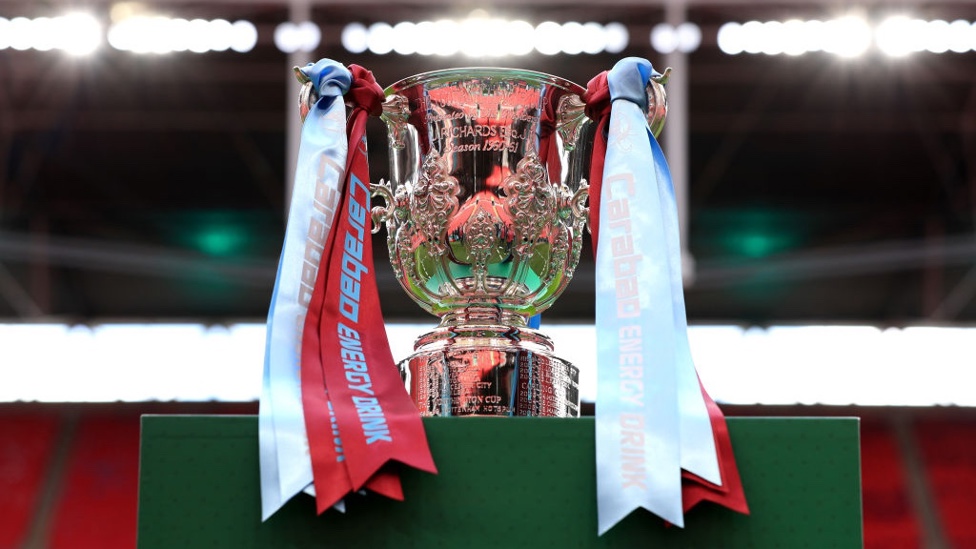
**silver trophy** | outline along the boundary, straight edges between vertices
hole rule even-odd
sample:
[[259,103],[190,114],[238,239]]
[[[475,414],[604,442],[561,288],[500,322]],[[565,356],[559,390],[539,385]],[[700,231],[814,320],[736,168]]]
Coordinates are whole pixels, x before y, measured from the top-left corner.
[[[554,354],[551,338],[528,326],[529,318],[548,309],[566,288],[579,261],[587,221],[588,173],[596,124],[586,116],[582,86],[551,75],[533,71],[493,68],[461,68],[429,72],[407,78],[387,87],[382,119],[387,124],[391,181],[373,185],[373,193],[387,203],[373,207],[375,227],[386,226],[390,260],[398,282],[423,309],[441,318],[438,327],[416,340],[414,353],[399,363],[406,387],[423,416],[462,416],[475,415],[575,417],[579,415],[579,368]],[[661,130],[666,112],[664,89],[667,74],[648,85],[649,122],[655,134]],[[309,100],[307,87],[301,103]]]

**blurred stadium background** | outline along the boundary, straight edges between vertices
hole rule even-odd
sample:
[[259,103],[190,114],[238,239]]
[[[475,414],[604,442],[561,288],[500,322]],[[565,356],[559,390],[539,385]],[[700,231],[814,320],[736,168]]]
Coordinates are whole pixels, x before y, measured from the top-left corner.
[[[663,139],[681,195],[688,277],[686,292],[694,355],[706,385],[729,415],[854,415],[862,417],[862,465],[866,548],[976,548],[976,452],[976,246],[976,1],[635,0],[514,2],[239,0],[158,0],[145,2],[0,0],[0,495],[0,548],[119,548],[135,546],[139,414],[148,413],[257,413],[263,328],[284,228],[285,204],[298,125],[293,67],[324,57],[368,67],[382,85],[425,70],[468,65],[502,65],[546,71],[583,84],[623,56],[636,55],[676,71],[669,88],[672,111]],[[592,258],[587,249],[575,281],[543,320],[561,353],[586,368],[592,306]],[[400,355],[431,321],[404,295],[379,257],[380,296]],[[372,178],[386,177],[385,129],[374,119],[369,128]]]

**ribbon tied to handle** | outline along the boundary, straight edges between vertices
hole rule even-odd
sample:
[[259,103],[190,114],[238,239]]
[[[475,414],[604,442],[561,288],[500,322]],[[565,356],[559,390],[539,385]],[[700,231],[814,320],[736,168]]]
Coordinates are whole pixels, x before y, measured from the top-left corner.
[[318,98],[309,108],[303,126],[298,160],[283,249],[268,319],[266,354],[259,420],[260,457],[263,519],[267,518],[301,490],[315,495],[319,512],[340,504],[348,493],[366,489],[397,499],[404,498],[394,463],[399,463],[436,473],[419,414],[403,385],[390,350],[375,282],[371,237],[370,193],[365,134],[367,116],[381,114],[384,93],[368,70],[354,65],[348,68],[328,59],[296,70],[301,80],[310,82]]
[[647,124],[647,84],[657,74],[647,60],[629,57],[590,81],[585,96],[587,114],[598,122],[590,176],[590,226],[596,258],[596,318],[598,349],[596,424],[598,531],[601,535],[640,506],[676,525],[684,526],[684,513],[699,501],[710,500],[740,512],[749,513],[723,415],[700,383],[691,357],[683,292],[677,210],[672,180],[663,152]]

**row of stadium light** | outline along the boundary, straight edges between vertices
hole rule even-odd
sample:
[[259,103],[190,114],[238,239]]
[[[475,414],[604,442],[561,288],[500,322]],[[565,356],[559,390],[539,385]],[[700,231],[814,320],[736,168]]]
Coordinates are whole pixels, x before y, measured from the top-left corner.
[[[512,21],[485,17],[471,17],[460,21],[450,20],[346,25],[341,34],[341,44],[350,53],[426,55],[485,57],[526,55],[535,52],[545,55],[619,53],[627,48],[631,39],[627,27],[620,23],[542,22],[536,26],[521,20]],[[716,44],[727,54],[799,55],[810,52],[825,52],[847,57],[857,57],[873,45],[886,54],[896,57],[924,51],[935,53],[976,51],[976,23],[965,21],[924,20],[892,16],[874,27],[862,18],[850,16],[826,21],[808,20],[728,22],[719,28]],[[77,13],[54,17],[0,19],[0,50],[59,50],[78,55],[90,54],[106,40],[113,48],[136,53],[150,53],[227,51],[248,52],[256,46],[259,32],[250,21],[186,19],[141,15],[119,19],[104,34],[101,22],[91,15]],[[649,43],[658,53],[693,52],[702,44],[702,30],[692,22],[678,25],[660,24],[652,28]],[[284,23],[276,26],[273,40],[282,53],[312,52],[322,44],[322,29],[312,22]]]
[[[256,28],[251,22],[242,20],[232,23],[222,19],[208,20],[198,19],[190,20],[157,16],[137,16],[122,20],[110,26],[105,38],[114,49],[139,53],[151,53],[160,54],[183,51],[202,53],[210,51],[228,51],[247,52],[252,50],[257,43],[258,33]],[[49,18],[43,17],[32,19],[17,17],[9,20],[0,16],[0,49],[28,50],[32,49],[40,51],[59,50],[75,55],[90,54],[103,43],[103,28],[100,22],[91,15],[78,13]]]
[[90,53],[99,47],[102,41],[102,26],[91,14],[73,13],[55,17],[41,17],[34,19],[16,17],[9,20],[0,16],[0,50],[11,48],[17,50],[35,49],[40,51],[59,50],[75,55],[82,55]]
[[725,53],[732,55],[743,53],[775,55],[799,55],[810,52],[828,52],[844,57],[856,57],[867,51],[873,42],[881,52],[893,57],[901,57],[911,53],[927,51],[933,53],[976,51],[976,22],[913,19],[902,16],[890,17],[874,27],[862,18],[849,16],[826,21],[812,20],[803,21],[799,20],[734,23],[726,23],[720,27],[717,37],[718,46]]
[[250,21],[240,20],[233,23],[222,19],[210,20],[139,16],[127,19],[111,26],[106,39],[115,49],[137,53],[151,53],[160,54],[185,51],[199,53],[230,50],[243,53],[251,51],[257,43],[258,35],[256,27]]
[[608,24],[569,22],[561,24],[549,20],[534,26],[526,21],[483,18],[470,18],[462,21],[449,20],[412,22],[403,22],[392,25],[381,22],[367,26],[357,23],[347,25],[342,32],[342,45],[351,53],[370,52],[377,55],[384,55],[388,53],[449,56],[459,54],[475,57],[519,56],[537,52],[545,55],[574,54],[620,53],[629,44],[629,35],[625,26],[619,23]]

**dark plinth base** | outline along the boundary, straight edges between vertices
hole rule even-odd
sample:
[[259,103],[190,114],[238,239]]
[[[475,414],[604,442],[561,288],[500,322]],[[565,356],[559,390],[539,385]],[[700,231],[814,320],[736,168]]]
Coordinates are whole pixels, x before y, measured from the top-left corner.
[[425,421],[432,451],[441,473],[435,476],[408,470],[401,475],[407,500],[401,503],[376,496],[349,498],[346,515],[332,511],[316,517],[312,498],[300,493],[266,523],[261,523],[256,416],[143,416],[138,527],[140,548],[202,547],[473,548],[679,547],[698,548],[856,548],[862,544],[858,427],[857,419],[729,418],[729,426],[752,514],[746,517],[706,502],[687,513],[685,529],[665,526],[661,520],[639,509],[602,537],[596,535],[593,419],[533,418],[430,418]]

